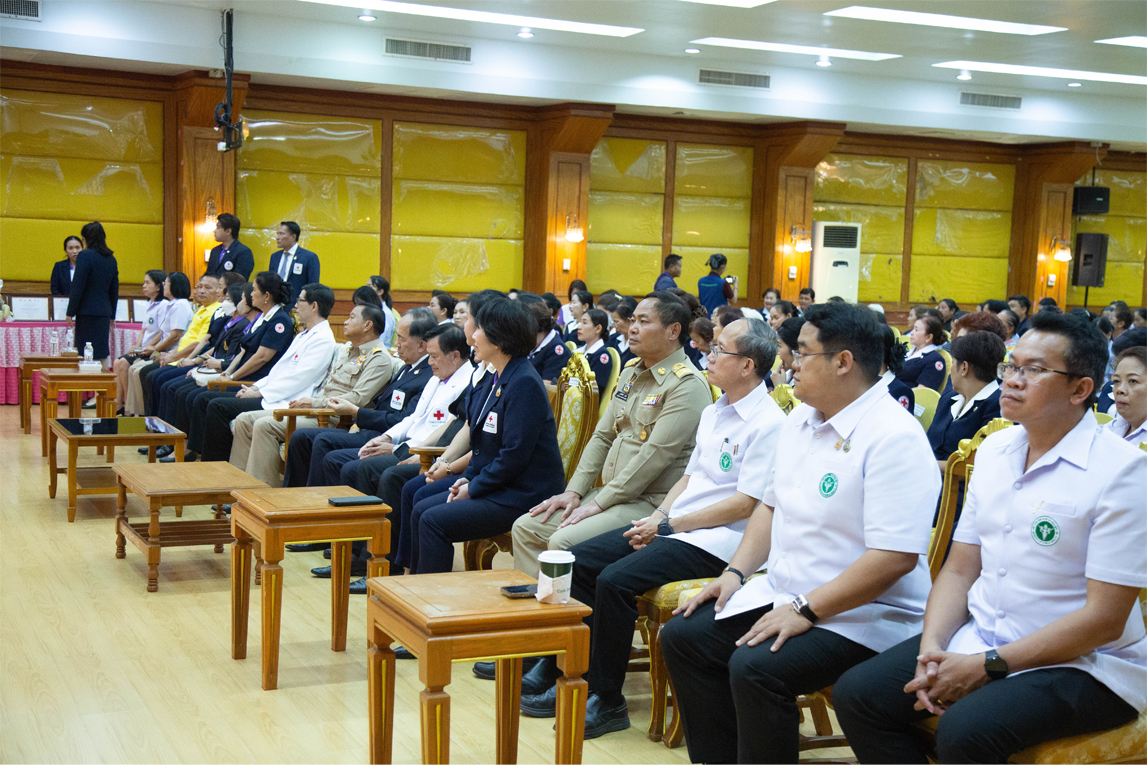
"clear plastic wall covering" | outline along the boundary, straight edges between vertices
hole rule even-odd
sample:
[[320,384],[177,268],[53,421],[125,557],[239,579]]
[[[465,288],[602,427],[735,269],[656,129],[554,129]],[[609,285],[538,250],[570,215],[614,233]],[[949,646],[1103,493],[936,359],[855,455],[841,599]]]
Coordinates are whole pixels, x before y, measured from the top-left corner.
[[841,154],[829,154],[815,169],[814,201],[819,202],[832,202],[856,205],[873,205],[903,208],[906,202],[908,161],[902,158],[877,157]]

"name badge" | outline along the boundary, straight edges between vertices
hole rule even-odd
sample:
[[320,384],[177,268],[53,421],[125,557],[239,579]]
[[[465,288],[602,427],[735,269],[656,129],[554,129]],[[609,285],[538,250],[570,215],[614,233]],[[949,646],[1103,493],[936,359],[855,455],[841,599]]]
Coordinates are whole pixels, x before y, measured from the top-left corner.
[[392,410],[401,410],[404,404],[405,398],[405,392],[400,390],[394,392],[391,399],[390,406]]
[[234,266],[234,265],[231,261],[227,261],[223,264],[224,269],[228,271],[233,270]]
[[633,377],[631,377],[622,388],[621,388],[615,393],[615,397],[623,401],[627,401],[629,392],[633,384]]
[[303,264],[299,263],[295,263],[292,269],[292,273],[297,275],[302,274],[303,268]]
[[483,428],[483,432],[495,434],[497,433],[497,428],[498,416],[496,412],[490,412],[484,424]]

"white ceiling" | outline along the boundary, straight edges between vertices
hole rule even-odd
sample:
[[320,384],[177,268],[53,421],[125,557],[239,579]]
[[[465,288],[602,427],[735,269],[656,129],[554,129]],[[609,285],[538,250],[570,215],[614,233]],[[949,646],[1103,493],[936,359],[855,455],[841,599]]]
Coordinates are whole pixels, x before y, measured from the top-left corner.
[[[1136,0],[779,0],[749,10],[673,0],[423,0],[437,5],[644,28],[641,33],[623,39],[536,29],[532,40],[518,39],[515,27],[382,13],[374,23],[357,20],[359,10],[287,0],[230,0],[235,10],[235,64],[256,82],[513,103],[592,101],[615,104],[621,112],[758,121],[823,119],[847,122],[850,130],[941,135],[1011,143],[1071,139],[1104,141],[1124,150],[1147,150],[1147,86],[1088,82],[1069,90],[1064,80],[975,73],[971,82],[957,82],[954,71],[931,66],[947,60],[968,60],[1147,75],[1147,50],[1092,42],[1099,39],[1147,33],[1147,2]],[[166,73],[220,66],[218,3],[207,0],[151,0],[147,2],[43,0],[43,22],[0,21],[3,57],[47,63]],[[976,32],[828,17],[823,13],[855,4],[1066,27],[1067,31],[1036,36]],[[902,58],[873,62],[834,58],[832,68],[816,67],[814,56],[706,47],[697,56],[684,53],[691,40],[711,36],[902,54]],[[416,61],[383,55],[381,42],[386,35],[473,46],[473,62],[469,65]],[[697,85],[697,69],[703,67],[772,75],[772,89],[760,91]],[[1018,113],[958,106],[960,90],[1023,96],[1025,105]]]

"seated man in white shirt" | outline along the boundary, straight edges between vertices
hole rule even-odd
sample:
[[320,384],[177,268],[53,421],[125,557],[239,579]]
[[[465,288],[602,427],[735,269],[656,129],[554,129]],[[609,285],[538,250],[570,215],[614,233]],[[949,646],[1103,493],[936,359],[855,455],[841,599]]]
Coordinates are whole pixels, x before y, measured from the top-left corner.
[[224,461],[229,459],[233,440],[231,423],[240,413],[260,408],[269,411],[288,407],[292,400],[317,395],[327,378],[336,350],[336,342],[328,321],[335,302],[333,290],[325,285],[314,283],[303,286],[295,306],[298,321],[303,329],[295,336],[287,350],[265,377],[240,389],[236,396],[216,399],[207,406],[202,461]]
[[1091,408],[1108,360],[1106,342],[1096,327],[1076,316],[1039,312],[1002,368],[1001,413],[1018,425],[989,436],[977,450],[976,465],[950,553],[931,590],[922,632],[848,672],[835,683],[834,709],[860,762],[924,762],[928,752],[913,730],[913,722],[939,714],[936,742],[939,762],[1007,762],[1013,754],[1041,742],[1103,730],[1131,722],[1147,707],[1147,639],[1137,600],[1138,589],[1147,586],[1147,508],[1143,499],[1147,455],[1097,423]]
[[[776,356],[777,335],[763,321],[738,320],[729,325],[710,349],[709,382],[724,390],[724,395],[702,412],[694,448],[686,471],[652,515],[569,548],[575,559],[571,596],[595,609],[585,621],[592,629],[585,739],[630,727],[627,706],[622,692],[637,618],[637,596],[651,589],[677,580],[718,577],[737,548],[750,515],[764,494],[785,416],[763,384]],[[554,685],[560,673],[553,657],[545,657],[522,679],[522,713],[534,717],[554,717],[556,696]]]
[[[661,646],[675,689],[691,759],[695,762],[797,762],[799,742],[798,696],[831,686],[844,671],[909,637],[920,625],[930,583],[926,561],[932,515],[941,484],[923,429],[889,394],[880,377],[884,344],[870,309],[843,303],[809,305],[794,354],[794,395],[803,402],[790,413],[782,427],[767,487],[726,570],[661,630]],[[746,580],[767,562],[767,574]]]

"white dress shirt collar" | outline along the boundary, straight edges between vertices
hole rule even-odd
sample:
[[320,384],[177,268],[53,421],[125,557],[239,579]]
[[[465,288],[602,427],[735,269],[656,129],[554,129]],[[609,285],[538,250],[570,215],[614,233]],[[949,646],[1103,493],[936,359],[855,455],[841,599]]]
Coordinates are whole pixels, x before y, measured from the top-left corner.
[[951,410],[953,414],[953,420],[958,419],[971,410],[974,403],[985,399],[989,397],[1000,388],[997,380],[992,380],[973,396],[971,400],[966,402],[962,394],[955,394],[952,405]]
[[1116,412],[1113,420],[1106,426],[1122,439],[1136,446],[1147,440],[1147,422],[1142,423],[1136,428],[1132,430],[1128,421]]
[[596,352],[604,346],[604,342],[600,339],[589,346],[583,346],[579,350],[587,356]]
[[888,395],[886,386],[877,383],[827,421],[823,420],[822,413],[809,405],[801,405],[807,408],[804,413],[804,420],[815,429],[827,425],[831,426],[838,436],[847,440],[866,413],[880,397]]
[[915,348],[907,355],[906,360],[920,357],[932,351],[937,350],[937,346],[932,343],[921,348]]
[[557,330],[551,329],[550,331],[535,348],[534,350],[530,352],[529,356],[533,356],[535,354],[543,347],[549,343],[557,336]]

